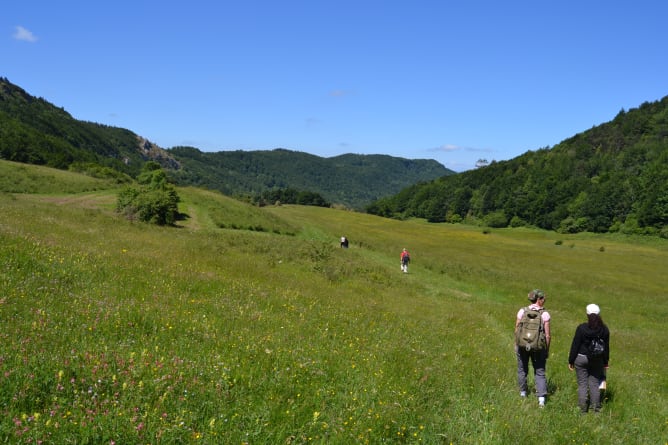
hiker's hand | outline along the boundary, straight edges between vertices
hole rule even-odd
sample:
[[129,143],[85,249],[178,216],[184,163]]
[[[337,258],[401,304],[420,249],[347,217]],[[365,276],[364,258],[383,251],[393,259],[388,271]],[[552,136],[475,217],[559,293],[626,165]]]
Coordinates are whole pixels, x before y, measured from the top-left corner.
[[569,370],[573,371],[574,370],[574,366],[571,364],[568,365],[569,369]]

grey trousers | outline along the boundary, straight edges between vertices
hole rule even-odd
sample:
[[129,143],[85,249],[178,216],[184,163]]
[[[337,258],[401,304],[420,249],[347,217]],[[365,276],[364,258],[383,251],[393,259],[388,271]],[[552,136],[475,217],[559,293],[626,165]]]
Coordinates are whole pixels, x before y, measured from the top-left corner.
[[517,374],[520,391],[528,391],[527,379],[529,368],[529,362],[530,360],[534,371],[534,375],[536,394],[539,397],[543,397],[547,395],[546,363],[547,363],[547,351],[542,351],[528,352],[525,350],[520,348],[516,348],[517,361],[518,365],[518,370]]
[[590,361],[586,355],[578,354],[574,363],[576,374],[578,389],[578,406],[582,412],[587,412],[589,407],[592,406],[595,412],[599,412],[601,408],[601,402],[599,386],[604,370],[602,360],[594,360]]

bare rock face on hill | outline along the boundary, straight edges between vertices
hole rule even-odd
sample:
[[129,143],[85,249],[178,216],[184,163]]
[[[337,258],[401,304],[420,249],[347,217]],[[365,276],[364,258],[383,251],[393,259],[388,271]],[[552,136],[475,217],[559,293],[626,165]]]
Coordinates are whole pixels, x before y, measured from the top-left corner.
[[145,138],[137,135],[138,143],[138,149],[144,159],[157,162],[164,168],[175,170],[181,169],[181,164],[166,151],[157,145]]

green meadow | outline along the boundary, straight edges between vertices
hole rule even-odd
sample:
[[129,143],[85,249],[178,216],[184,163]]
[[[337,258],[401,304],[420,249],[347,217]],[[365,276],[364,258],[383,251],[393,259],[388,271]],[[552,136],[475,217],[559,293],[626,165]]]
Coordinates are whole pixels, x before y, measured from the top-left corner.
[[[482,227],[393,220],[343,210],[297,206],[253,207],[212,192],[191,188],[178,189],[185,218],[172,228],[127,221],[114,212],[119,186],[112,182],[45,168],[0,161],[0,443],[25,444],[514,444],[668,444],[667,240],[591,234],[566,235],[531,229],[486,229]],[[513,340],[514,317],[533,287],[546,290],[553,336],[547,371],[550,394],[545,408],[539,409],[536,397],[519,398]],[[593,302],[601,306],[603,319],[611,330],[611,360],[602,413],[578,414],[575,374],[567,369],[567,355],[575,328],[586,319],[584,307]],[[399,254],[405,246],[413,256],[408,275],[400,272]],[[348,236],[351,248],[339,249],[339,237]]]

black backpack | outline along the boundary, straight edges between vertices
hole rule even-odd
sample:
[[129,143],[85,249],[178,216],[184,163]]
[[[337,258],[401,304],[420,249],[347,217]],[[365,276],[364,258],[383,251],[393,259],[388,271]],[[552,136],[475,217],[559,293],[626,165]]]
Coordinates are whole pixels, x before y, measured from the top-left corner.
[[605,351],[605,343],[603,339],[598,336],[594,337],[589,337],[587,344],[587,356],[591,358],[594,357],[599,357],[603,355]]

